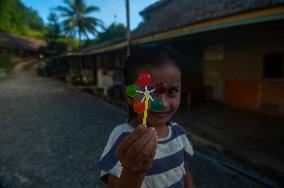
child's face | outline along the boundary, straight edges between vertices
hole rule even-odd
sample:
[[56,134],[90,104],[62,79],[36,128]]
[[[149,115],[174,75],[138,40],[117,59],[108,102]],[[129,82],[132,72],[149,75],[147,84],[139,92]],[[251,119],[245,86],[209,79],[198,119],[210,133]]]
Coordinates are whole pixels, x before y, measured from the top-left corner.
[[[170,120],[177,110],[179,106],[180,102],[181,79],[181,74],[180,70],[175,66],[171,60],[166,60],[170,62],[160,65],[149,68],[141,68],[138,74],[145,72],[149,73],[151,76],[151,83],[150,87],[160,82],[163,82],[167,84],[167,89],[165,93],[154,93],[149,94],[155,99],[159,99],[163,101],[164,108],[159,113],[149,110],[147,120],[148,124],[152,126],[159,126],[164,125]],[[143,113],[138,114],[138,121],[142,123]],[[138,85],[137,81],[135,84]],[[137,98],[140,99],[140,97]]]

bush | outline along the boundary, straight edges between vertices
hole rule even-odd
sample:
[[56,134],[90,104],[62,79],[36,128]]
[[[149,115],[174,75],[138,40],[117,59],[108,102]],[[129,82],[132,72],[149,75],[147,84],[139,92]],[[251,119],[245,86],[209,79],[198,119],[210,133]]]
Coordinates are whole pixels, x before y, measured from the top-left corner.
[[10,54],[6,53],[2,54],[0,54],[0,68],[4,68],[5,70],[9,72],[10,71],[13,69],[14,65],[11,61],[11,58]]

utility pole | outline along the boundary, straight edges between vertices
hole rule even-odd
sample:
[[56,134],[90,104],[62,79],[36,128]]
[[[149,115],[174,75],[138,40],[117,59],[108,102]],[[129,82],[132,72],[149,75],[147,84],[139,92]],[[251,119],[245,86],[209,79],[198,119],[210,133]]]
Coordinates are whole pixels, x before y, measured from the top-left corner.
[[131,42],[131,38],[130,23],[130,13],[129,4],[129,0],[125,0],[126,6],[126,13],[127,29],[127,58],[130,54]]

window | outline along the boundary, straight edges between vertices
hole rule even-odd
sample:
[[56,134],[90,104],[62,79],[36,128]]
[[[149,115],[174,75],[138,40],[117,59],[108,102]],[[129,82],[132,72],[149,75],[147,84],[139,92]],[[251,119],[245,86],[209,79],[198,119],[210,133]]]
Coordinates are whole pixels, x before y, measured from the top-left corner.
[[264,60],[264,65],[263,74],[264,78],[268,78],[279,79],[284,78],[284,71],[283,54],[281,53],[272,53],[265,55]]

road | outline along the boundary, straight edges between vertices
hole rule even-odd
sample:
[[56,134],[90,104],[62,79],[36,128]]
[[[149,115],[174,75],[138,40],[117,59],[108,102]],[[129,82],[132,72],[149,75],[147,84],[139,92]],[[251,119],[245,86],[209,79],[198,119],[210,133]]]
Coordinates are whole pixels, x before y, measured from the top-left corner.
[[[41,188],[50,187],[55,188],[104,187],[98,178],[99,174],[97,166],[97,162],[109,135],[114,126],[125,120],[125,113],[107,103],[101,99],[82,92],[77,92],[71,87],[62,82],[49,78],[37,77],[33,71],[18,71],[1,80],[0,81],[0,187],[7,188],[20,188],[24,187]],[[191,170],[197,188],[221,188],[225,187],[236,188],[250,187],[257,188],[261,188],[266,187],[221,165],[217,162],[212,161],[203,156],[196,153],[193,159]],[[199,148],[196,144],[194,147]]]

